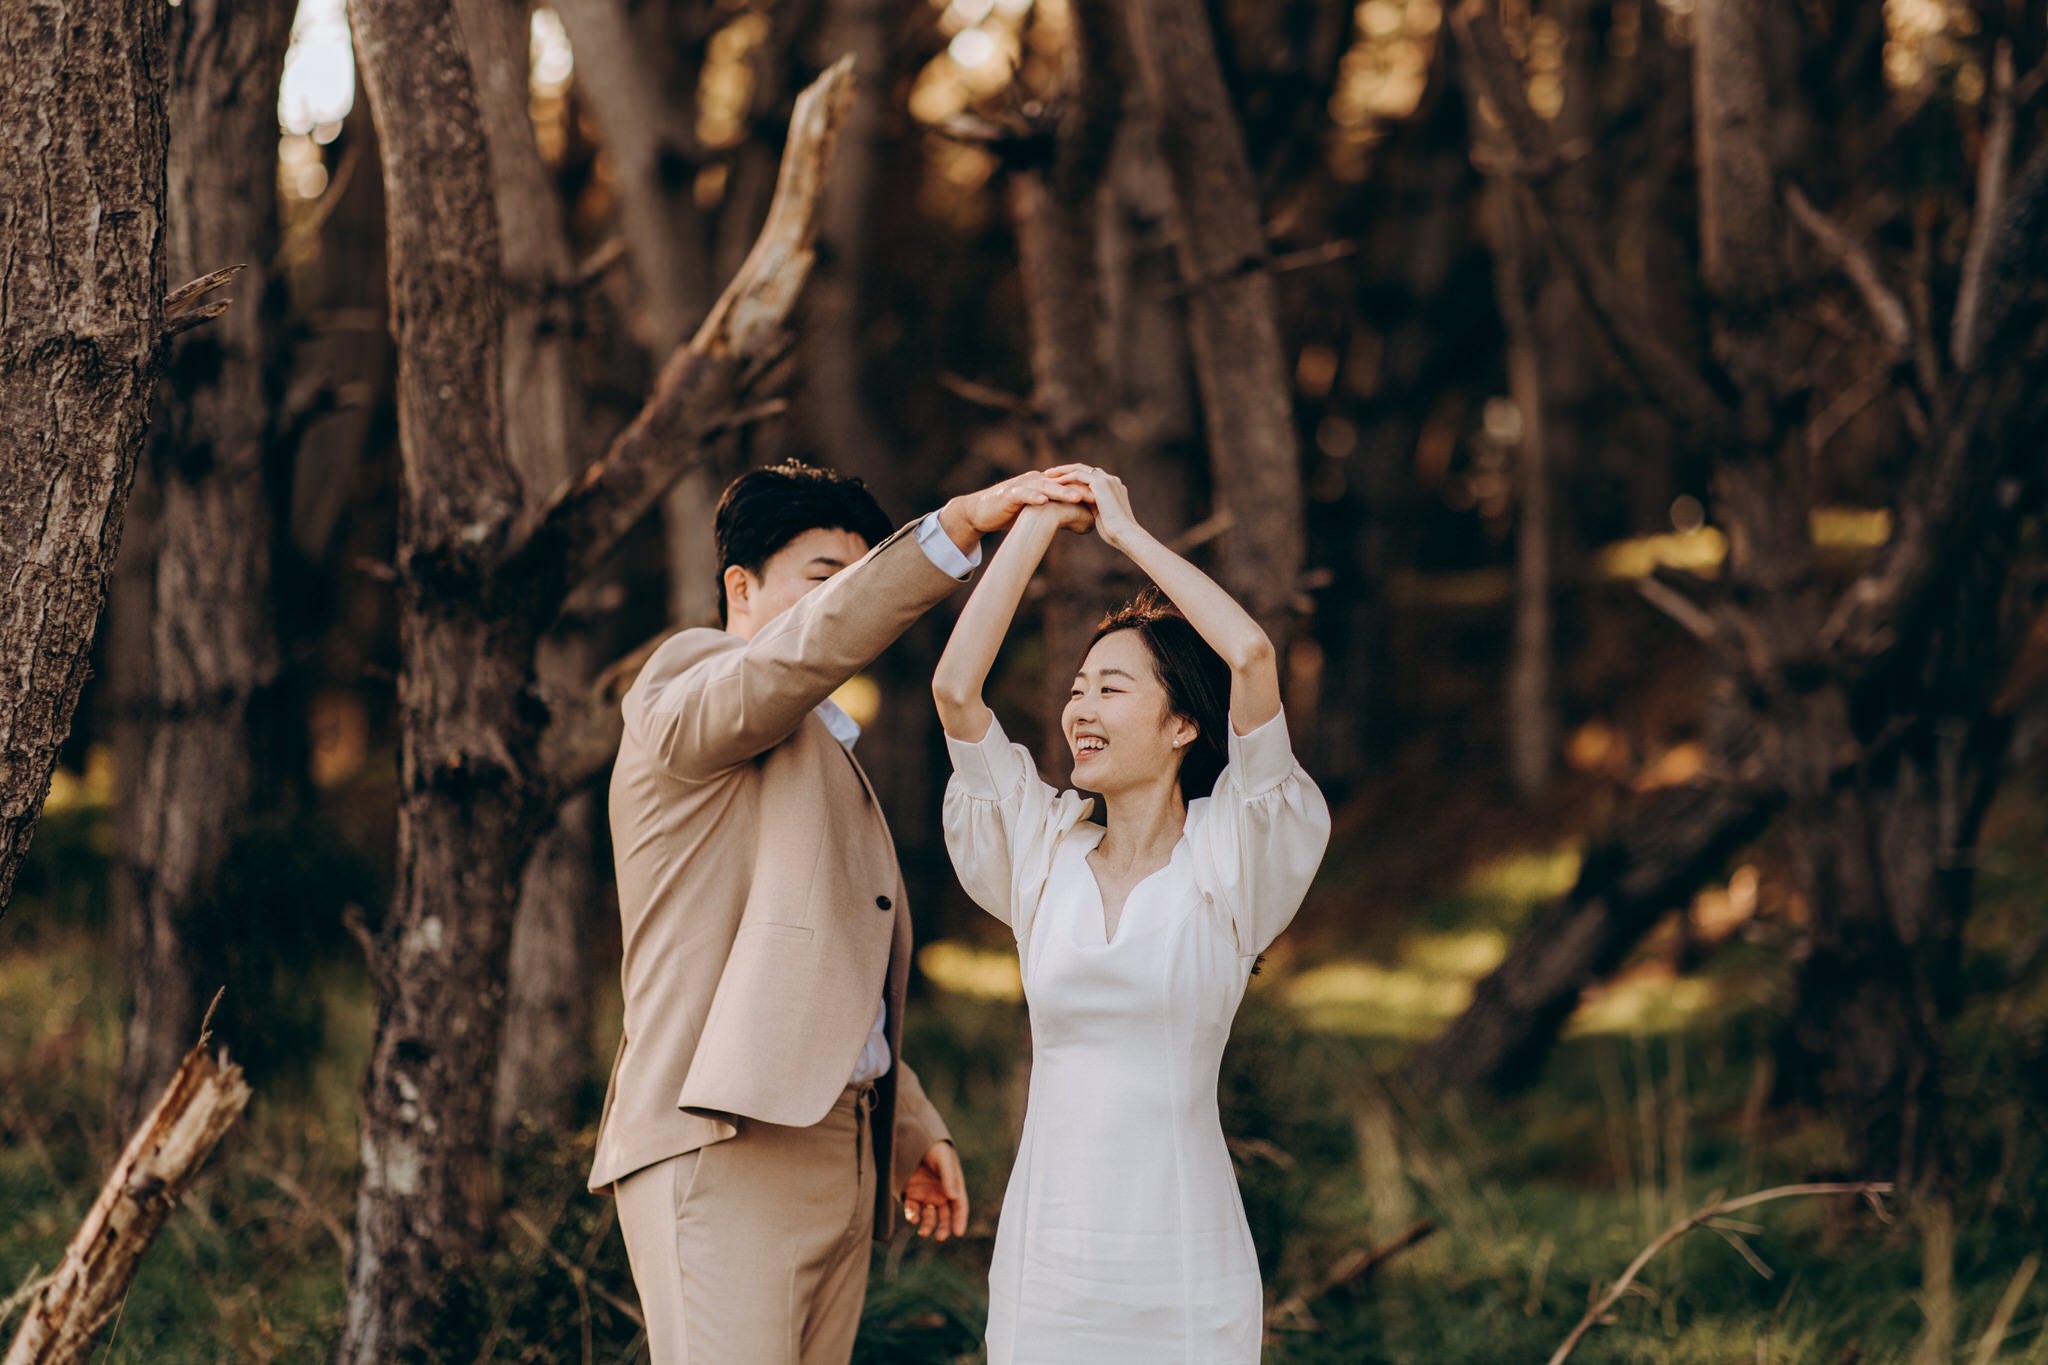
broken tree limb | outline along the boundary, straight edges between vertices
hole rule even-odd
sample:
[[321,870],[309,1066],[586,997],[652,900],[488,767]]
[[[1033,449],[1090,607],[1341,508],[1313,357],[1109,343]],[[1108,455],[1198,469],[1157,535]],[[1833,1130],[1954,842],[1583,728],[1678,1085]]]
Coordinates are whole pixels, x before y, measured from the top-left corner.
[[5,1358],[5,1365],[60,1365],[86,1360],[93,1337],[122,1304],[144,1254],[198,1171],[247,1104],[251,1094],[240,1069],[222,1052],[207,1053],[208,1035],[203,1029],[201,1039],[188,1053],[160,1099],[141,1124],[109,1176],[54,1273],[33,1300]]
[[1738,749],[1721,757],[1699,781],[1650,793],[1635,819],[1587,851],[1578,879],[1567,894],[1537,909],[1499,966],[1477,983],[1468,1008],[1417,1053],[1409,1068],[1413,1082],[1424,1092],[1472,1087],[1512,1090],[1531,1082],[1586,989],[1610,975],[1668,911],[1687,905],[1695,891],[1768,826],[1780,799],[1743,778],[1751,756]]
[[1821,1183],[1781,1186],[1733,1199],[1710,1204],[1668,1228],[1639,1253],[1619,1278],[1587,1311],[1549,1360],[1547,1365],[1561,1365],[1595,1324],[1617,1302],[1647,1263],[1669,1244],[1692,1229],[1731,1212],[1782,1198],[1836,1194],[1860,1194],[1875,1203],[1878,1195],[1891,1192],[1894,1187],[1890,1182],[1860,1182],[1852,1183]]
[[825,186],[839,132],[855,97],[852,59],[841,58],[800,94],[790,121],[788,142],[766,222],[747,257],[694,336],[667,359],[652,397],[599,461],[555,491],[515,529],[503,566],[515,578],[530,572],[548,586],[540,603],[551,611],[679,476],[704,458],[706,437],[731,425],[746,399],[742,378],[756,362],[780,349],[791,311],[811,272]]

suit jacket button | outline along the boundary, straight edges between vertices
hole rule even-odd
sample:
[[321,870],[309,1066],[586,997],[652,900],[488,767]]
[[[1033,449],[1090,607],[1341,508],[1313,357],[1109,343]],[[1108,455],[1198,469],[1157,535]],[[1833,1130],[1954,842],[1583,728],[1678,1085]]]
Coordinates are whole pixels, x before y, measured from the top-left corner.
[[881,910],[887,911],[893,908],[893,903],[890,897],[886,895],[878,895],[875,900],[876,907]]

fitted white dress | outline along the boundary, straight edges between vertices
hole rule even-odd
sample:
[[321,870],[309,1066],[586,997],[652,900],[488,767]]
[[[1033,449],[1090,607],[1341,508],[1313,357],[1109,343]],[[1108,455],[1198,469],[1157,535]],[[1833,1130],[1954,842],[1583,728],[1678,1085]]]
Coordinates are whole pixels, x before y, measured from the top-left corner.
[[1106,831],[1086,818],[1093,802],[1043,783],[1025,747],[1010,743],[996,722],[978,744],[948,739],[955,771],[944,800],[944,833],[953,864],[973,900],[1012,928],[1018,944],[1034,1049],[1022,1139],[1001,1212],[990,1278],[989,1365],[1237,1365],[1259,1359],[1263,1304],[1257,1261],[1219,1119],[1217,1089],[1221,1056],[1255,958],[1291,921],[1323,856],[1329,833],[1328,805],[1292,754],[1283,715],[1247,735],[1229,737],[1229,762],[1211,797],[1193,800],[1170,862],[1131,889],[1113,938],[1105,938],[1104,907],[1087,856]]

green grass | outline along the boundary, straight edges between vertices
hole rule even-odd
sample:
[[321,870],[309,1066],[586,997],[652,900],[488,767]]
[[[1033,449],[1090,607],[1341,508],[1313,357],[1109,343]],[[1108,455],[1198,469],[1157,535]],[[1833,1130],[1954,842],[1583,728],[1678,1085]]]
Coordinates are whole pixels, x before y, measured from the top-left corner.
[[[1529,1093],[1504,1101],[1417,1095],[1398,1078],[1405,1050],[1488,963],[1532,902],[1570,873],[1568,847],[1516,851],[1343,926],[1363,858],[1337,861],[1318,894],[1308,953],[1283,954],[1254,985],[1225,1063],[1223,1110],[1272,1302],[1306,1301],[1270,1338],[1271,1363],[1543,1361],[1628,1260],[1662,1228],[1715,1197],[1828,1175],[1844,1160],[1842,1136],[1815,1115],[1761,1111],[1753,1097],[1782,996],[1784,928],[1765,917],[1682,978],[1659,966],[1661,944],[1611,997],[1643,1006],[1592,1011]],[[1662,1254],[1572,1358],[1578,1362],[1969,1361],[2020,1265],[2048,1241],[2048,987],[2002,989],[1999,964],[2038,927],[2048,890],[2048,802],[2004,802],[1987,848],[1968,971],[1978,993],[1953,1033],[1949,1085],[1958,1175],[1950,1256],[1920,1218],[1889,1221],[1850,1199],[1786,1200],[1747,1211],[1741,1238],[1771,1273],[1761,1274],[1720,1231],[1699,1229]],[[355,965],[341,957],[305,970],[296,989],[318,997],[323,1044],[303,1069],[273,1079],[165,1231],[95,1359],[109,1361],[323,1360],[339,1334],[354,1158],[354,1105],[371,1027],[368,988]],[[113,1154],[117,1138],[106,1117],[122,998],[102,913],[89,889],[91,832],[58,827],[39,884],[76,905],[18,904],[0,930],[0,1296],[56,1260]],[[1023,1105],[1024,1016],[986,970],[980,995],[932,990],[915,1008],[905,1049],[957,1134],[978,1207],[967,1239],[878,1250],[858,1359],[870,1363],[977,1361],[986,1264]],[[634,1297],[608,1202],[581,1191],[594,1131],[587,1128],[530,1137],[502,1163],[499,1240],[482,1265],[447,1268],[437,1357],[450,1360],[631,1360],[640,1347],[633,1323],[607,1299]],[[1995,1360],[2048,1364],[2048,1275],[2017,1302]],[[1437,1231],[1363,1281],[1317,1292],[1346,1253],[1384,1243],[1426,1219]],[[987,964],[989,943],[959,946],[951,961]]]

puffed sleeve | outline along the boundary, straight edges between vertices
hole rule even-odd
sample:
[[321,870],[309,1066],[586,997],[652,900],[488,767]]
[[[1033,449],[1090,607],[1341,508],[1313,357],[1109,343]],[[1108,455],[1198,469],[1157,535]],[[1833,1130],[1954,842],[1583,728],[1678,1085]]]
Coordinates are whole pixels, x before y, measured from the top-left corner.
[[1228,733],[1228,761],[1190,841],[1197,887],[1227,913],[1241,955],[1263,952],[1292,921],[1323,858],[1330,832],[1330,815],[1323,794],[1293,756],[1283,711],[1248,734]]
[[1086,815],[1092,803],[1072,791],[1060,792],[1042,781],[1027,749],[1010,741],[993,716],[982,740],[968,743],[948,735],[947,746],[954,770],[944,797],[942,824],[948,853],[962,885],[977,904],[1010,927],[1021,942],[1025,937],[1049,872],[1052,856],[1060,838]]

